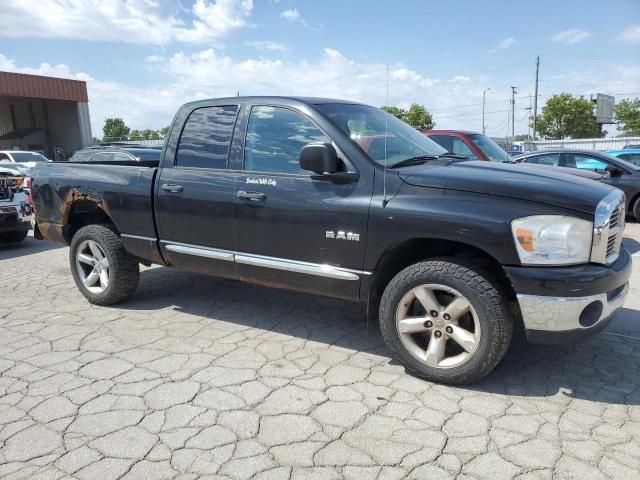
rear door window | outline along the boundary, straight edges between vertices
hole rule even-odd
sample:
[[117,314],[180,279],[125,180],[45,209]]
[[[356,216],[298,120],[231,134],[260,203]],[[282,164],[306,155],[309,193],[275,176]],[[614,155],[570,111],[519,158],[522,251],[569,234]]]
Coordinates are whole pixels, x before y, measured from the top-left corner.
[[228,105],[199,108],[193,111],[188,117],[180,137],[176,158],[176,166],[181,167],[223,169],[227,167],[230,145],[238,110],[238,105]]

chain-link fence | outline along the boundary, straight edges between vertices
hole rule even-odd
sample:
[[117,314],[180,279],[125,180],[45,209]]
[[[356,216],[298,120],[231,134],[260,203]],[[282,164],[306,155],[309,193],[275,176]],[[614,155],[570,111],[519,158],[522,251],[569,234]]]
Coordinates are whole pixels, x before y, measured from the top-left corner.
[[613,138],[574,139],[556,140],[526,141],[522,142],[524,151],[537,151],[552,148],[563,148],[584,149],[600,151],[612,150],[617,149],[621,149],[628,145],[640,145],[640,137],[615,137]]

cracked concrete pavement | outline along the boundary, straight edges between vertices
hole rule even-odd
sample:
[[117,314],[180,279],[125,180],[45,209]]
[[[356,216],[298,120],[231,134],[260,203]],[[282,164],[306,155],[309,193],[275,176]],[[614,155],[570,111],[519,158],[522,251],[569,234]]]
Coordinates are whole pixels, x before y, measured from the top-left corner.
[[[627,305],[607,331],[581,344],[556,347],[529,346],[517,340],[500,367],[481,383],[465,389],[436,385],[408,376],[400,364],[390,359],[378,335],[367,332],[360,305],[159,268],[144,269],[135,298],[115,308],[91,307],[76,289],[69,272],[66,248],[29,238],[22,246],[0,248],[0,477],[38,479],[206,479],[403,479],[640,479],[640,274],[636,265]],[[629,224],[624,241],[640,260],[640,224]]]

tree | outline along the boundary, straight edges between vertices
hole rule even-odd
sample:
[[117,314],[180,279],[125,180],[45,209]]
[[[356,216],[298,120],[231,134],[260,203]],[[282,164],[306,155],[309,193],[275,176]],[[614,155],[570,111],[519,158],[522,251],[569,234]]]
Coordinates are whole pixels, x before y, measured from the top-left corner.
[[581,97],[576,97],[567,93],[551,96],[542,110],[542,115],[537,116],[537,129],[541,136],[551,139],[578,138],[590,138],[597,137],[599,133],[595,120],[593,110],[595,105],[590,101]]
[[419,130],[429,130],[433,128],[435,124],[431,115],[424,106],[419,104],[413,103],[408,110],[405,115],[403,119],[406,123]]
[[121,118],[106,118],[103,130],[104,137],[103,138],[104,141],[127,140],[130,130],[130,129],[124,122]]
[[381,107],[382,110],[405,122],[406,123],[419,130],[425,130],[432,129],[435,125],[431,114],[427,111],[425,107],[416,103],[413,103],[408,110],[403,109],[395,106],[385,106]]
[[143,139],[148,140],[158,140],[161,138],[159,133],[157,132],[159,131],[148,129],[146,129],[142,131],[142,135]]
[[403,109],[395,106],[384,106],[380,108],[386,112],[395,117],[401,120],[403,120],[406,113],[406,110]]
[[167,136],[169,131],[169,126],[168,126],[161,128],[159,132],[161,137],[163,137],[163,138]]
[[640,136],[640,99],[638,98],[632,100],[626,99],[617,103],[614,108],[614,113],[615,121],[619,123],[618,130],[621,130],[625,136]]
[[132,130],[129,136],[129,140],[141,140],[143,139],[143,135],[142,134],[139,130],[135,129],[133,130]]

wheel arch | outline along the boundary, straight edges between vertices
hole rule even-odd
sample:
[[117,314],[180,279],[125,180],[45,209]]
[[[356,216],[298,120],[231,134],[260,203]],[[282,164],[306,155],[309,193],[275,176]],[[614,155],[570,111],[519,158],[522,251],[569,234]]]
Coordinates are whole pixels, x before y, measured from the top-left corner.
[[79,229],[85,226],[96,224],[109,225],[115,232],[119,234],[118,230],[110,215],[102,207],[101,202],[90,199],[79,199],[72,203],[68,210],[63,230],[63,236],[68,245],[70,244],[73,237]]
[[506,294],[509,301],[517,307],[516,294],[506,273],[498,261],[486,251],[476,246],[462,242],[444,239],[422,238],[413,238],[401,242],[388,248],[380,258],[368,287],[367,306],[367,317],[369,322],[377,319],[380,300],[385,288],[395,275],[410,265],[430,258],[447,256],[459,258],[467,264],[475,266],[488,273],[496,280],[501,290]]

